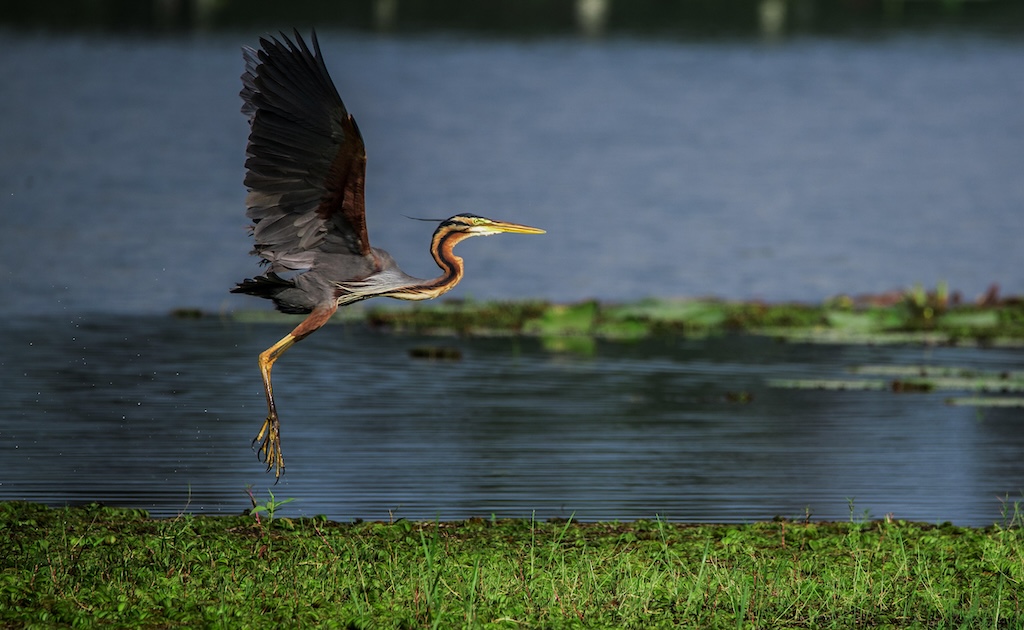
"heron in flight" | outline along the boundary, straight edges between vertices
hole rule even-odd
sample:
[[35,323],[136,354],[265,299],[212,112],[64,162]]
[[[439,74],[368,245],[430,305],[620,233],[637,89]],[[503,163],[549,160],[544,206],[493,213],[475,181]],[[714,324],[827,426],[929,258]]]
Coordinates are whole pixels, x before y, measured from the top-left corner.
[[293,43],[287,36],[260,38],[260,49],[243,48],[242,109],[250,123],[245,176],[247,215],[252,221],[253,255],[259,256],[266,272],[237,284],[231,291],[271,299],[280,312],[308,315],[293,330],[258,356],[268,410],[267,417],[252,444],[260,443],[258,455],[278,481],[284,469],[280,439],[280,423],[273,396],[271,374],[274,363],[289,348],[324,325],[340,306],[379,296],[408,300],[424,300],[437,297],[452,289],[463,278],[463,260],[452,252],[455,245],[467,238],[501,233],[542,234],[542,229],[460,213],[441,222],[433,234],[429,250],[442,273],[434,279],[419,279],[403,272],[388,252],[371,246],[367,234],[364,203],[365,149],[361,134],[328,74],[315,33],[311,37],[312,51],[296,30]]

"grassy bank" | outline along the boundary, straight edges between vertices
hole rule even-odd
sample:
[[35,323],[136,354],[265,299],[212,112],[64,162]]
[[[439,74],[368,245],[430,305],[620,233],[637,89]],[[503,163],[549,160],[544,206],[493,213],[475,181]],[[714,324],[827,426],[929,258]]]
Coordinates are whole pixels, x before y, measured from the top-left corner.
[[54,509],[24,502],[0,504],[0,624],[12,627],[70,625],[247,627],[251,626],[388,628],[427,627],[758,627],[815,628],[888,627],[1020,627],[1024,622],[1024,541],[1019,514],[1009,514],[1003,524],[983,529],[896,522],[807,523],[780,521],[742,525],[679,525],[662,522],[594,523],[472,520],[452,523],[335,523],[320,519],[291,520],[280,518],[182,516],[157,521],[140,512],[93,507]]

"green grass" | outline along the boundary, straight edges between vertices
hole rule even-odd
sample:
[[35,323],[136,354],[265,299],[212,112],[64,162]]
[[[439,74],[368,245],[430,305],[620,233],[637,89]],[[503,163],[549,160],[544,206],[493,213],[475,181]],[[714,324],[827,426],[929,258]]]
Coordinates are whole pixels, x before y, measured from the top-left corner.
[[152,520],[143,512],[98,507],[55,509],[29,503],[0,503],[0,626],[41,626],[187,627],[518,628],[607,627],[811,628],[896,627],[1002,628],[1024,625],[1024,536],[1016,503],[1000,525],[981,529],[894,521],[833,523],[778,521],[741,525],[674,525],[657,520],[628,523],[594,523],[473,520],[458,522],[335,523],[322,519],[255,518],[182,516],[172,519]]

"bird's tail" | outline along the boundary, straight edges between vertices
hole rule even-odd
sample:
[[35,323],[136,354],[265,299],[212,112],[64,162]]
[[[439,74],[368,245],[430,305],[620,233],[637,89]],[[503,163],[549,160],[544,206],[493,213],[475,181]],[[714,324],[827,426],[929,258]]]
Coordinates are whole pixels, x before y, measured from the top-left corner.
[[230,292],[235,293],[242,293],[271,299],[284,290],[295,287],[295,283],[291,280],[287,280],[272,272],[253,278],[248,278],[237,284]]
[[282,312],[286,313],[301,314],[311,312],[308,307],[293,304],[284,294],[297,288],[294,281],[282,278],[275,273],[270,272],[264,275],[245,279],[229,291],[233,293],[242,293],[273,300],[277,309]]

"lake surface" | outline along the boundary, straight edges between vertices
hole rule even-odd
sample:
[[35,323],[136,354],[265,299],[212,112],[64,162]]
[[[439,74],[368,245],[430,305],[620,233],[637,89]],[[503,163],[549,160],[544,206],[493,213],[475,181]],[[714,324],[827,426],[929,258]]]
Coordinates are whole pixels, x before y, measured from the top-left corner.
[[[889,391],[796,391],[771,388],[772,378],[850,378],[849,369],[866,364],[941,365],[1000,371],[1021,368],[1021,350],[802,345],[748,337],[603,343],[588,357],[550,351],[537,339],[440,339],[375,333],[358,326],[329,326],[287,354],[275,369],[275,390],[281,414],[287,471],[277,487],[248,446],[266,415],[255,355],[282,333],[281,324],[245,324],[222,319],[180,320],[160,316],[116,318],[90,316],[67,320],[22,318],[6,326],[0,335],[6,353],[0,369],[5,392],[0,409],[1,500],[24,499],[60,505],[92,501],[149,509],[154,514],[241,512],[248,504],[247,485],[264,500],[269,487],[278,498],[296,498],[284,513],[350,518],[574,517],[585,520],[663,517],[691,521],[748,521],[775,517],[838,519],[869,516],[987,525],[1000,520],[1003,500],[1024,501],[1024,418],[1020,409],[976,409],[946,405],[948,393],[896,394]],[[459,362],[411,359],[411,348],[440,344],[461,350]],[[751,395],[750,403],[733,402],[739,392]]]
[[[407,271],[423,278],[437,274],[427,251],[432,226],[403,216],[444,218],[463,210],[546,228],[547,236],[477,239],[459,246],[469,270],[456,296],[626,300],[644,297],[714,295],[728,298],[817,301],[838,293],[876,292],[944,281],[971,300],[995,282],[1006,292],[1024,293],[1024,142],[1024,43],[1014,40],[909,37],[875,41],[797,40],[790,43],[537,40],[528,42],[379,37],[324,31],[321,38],[328,66],[365,136],[369,155],[367,193],[371,242],[392,252]],[[171,39],[27,36],[0,31],[0,81],[8,98],[0,99],[0,248],[7,261],[0,274],[8,290],[0,314],[34,315],[45,312],[161,313],[184,306],[215,310],[255,307],[255,300],[225,294],[234,281],[257,272],[245,227],[242,181],[246,124],[239,110],[240,46],[255,43],[258,33]]]
[[[440,217],[466,210],[548,229],[547,236],[478,239],[459,246],[469,270],[455,297],[571,300],[710,295],[739,299],[808,300],[946,281],[970,300],[995,281],[1008,293],[1024,293],[1024,72],[1024,43],[955,36],[785,42],[497,41],[443,37],[398,38],[321,32],[326,61],[367,141],[370,239],[421,278],[436,274],[426,250],[432,226],[402,216]],[[739,521],[785,516],[842,519],[854,514],[985,525],[1000,519],[1001,499],[1024,497],[1024,418],[1020,409],[976,410],[945,405],[945,395],[776,390],[769,379],[836,376],[859,364],[940,364],[994,370],[1024,369],[1021,349],[878,348],[787,344],[747,337],[601,344],[590,357],[565,354],[528,339],[421,339],[337,326],[292,349],[275,371],[288,472],[273,492],[296,500],[285,513],[368,519],[498,516]],[[244,324],[228,319],[175,320],[166,312],[194,306],[212,312],[263,307],[257,300],[226,293],[235,281],[258,272],[246,233],[241,180],[246,127],[239,108],[240,45],[254,43],[254,33],[167,38],[26,35],[0,30],[0,246],[5,299],[0,302],[0,497],[63,504],[96,500],[150,509],[155,514],[241,512],[248,484],[263,498],[270,482],[248,447],[266,412],[254,356],[285,333],[288,325]],[[410,347],[440,343],[462,349],[462,361],[434,362],[410,359]],[[736,391],[754,394],[749,404],[728,401]]]

